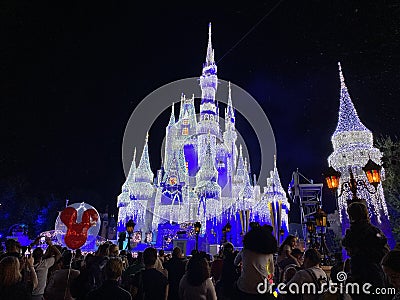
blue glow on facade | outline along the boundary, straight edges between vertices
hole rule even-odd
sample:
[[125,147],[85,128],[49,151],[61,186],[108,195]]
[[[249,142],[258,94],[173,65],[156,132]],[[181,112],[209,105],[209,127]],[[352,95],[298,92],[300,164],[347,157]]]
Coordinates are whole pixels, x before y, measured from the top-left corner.
[[[188,241],[194,240],[192,229],[194,222],[201,222],[200,244],[219,244],[225,241],[230,241],[236,245],[242,245],[242,237],[247,230],[250,221],[258,221],[263,224],[272,224],[276,233],[283,229],[287,235],[287,216],[289,208],[285,192],[281,186],[277,170],[271,171],[271,177],[263,191],[251,181],[250,167],[243,155],[241,145],[236,145],[237,135],[235,124],[235,117],[230,86],[229,87],[228,104],[223,117],[219,118],[219,107],[215,98],[218,82],[217,71],[211,41],[211,27],[210,25],[206,59],[200,79],[200,86],[202,93],[199,116],[197,116],[193,96],[189,98],[182,94],[179,109],[179,118],[175,118],[173,104],[170,120],[166,129],[165,148],[162,167],[157,173],[155,178],[150,168],[146,138],[144,149],[138,167],[134,156],[127,179],[118,198],[119,214],[118,218],[119,230],[123,230],[123,226],[130,218],[137,224],[135,230],[157,232],[156,245],[168,249],[172,245],[172,240],[178,238],[178,232],[185,232]],[[231,230],[223,236],[222,229],[228,222],[231,226]],[[270,206],[274,207],[273,222],[271,222]]]

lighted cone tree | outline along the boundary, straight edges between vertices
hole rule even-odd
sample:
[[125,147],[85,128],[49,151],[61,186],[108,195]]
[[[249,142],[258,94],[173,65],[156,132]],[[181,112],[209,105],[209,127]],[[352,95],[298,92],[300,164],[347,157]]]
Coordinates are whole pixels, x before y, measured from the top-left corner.
[[[394,242],[388,218],[388,212],[383,192],[382,184],[376,185],[370,184],[364,168],[370,160],[377,165],[381,165],[382,154],[377,148],[373,147],[373,134],[361,122],[355,109],[346,86],[342,72],[341,67],[339,62],[339,72],[341,84],[341,90],[339,116],[337,127],[331,139],[334,150],[328,159],[329,166],[341,174],[336,188],[338,193],[338,204],[343,234],[349,226],[349,220],[346,211],[349,202],[354,201],[355,198],[365,201],[370,214],[371,222],[382,230],[388,238],[390,246],[394,246]],[[354,188],[355,192],[351,192],[351,183],[355,184]],[[384,180],[384,170],[380,171]]]

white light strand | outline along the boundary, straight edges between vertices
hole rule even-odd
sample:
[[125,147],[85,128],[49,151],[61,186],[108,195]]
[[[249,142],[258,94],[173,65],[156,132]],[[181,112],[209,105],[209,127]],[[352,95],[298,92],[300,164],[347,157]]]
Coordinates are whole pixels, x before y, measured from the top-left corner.
[[[340,222],[344,219],[342,213],[347,210],[347,201],[353,197],[351,191],[341,191],[342,183],[350,181],[349,167],[351,168],[355,179],[363,181],[369,190],[373,192],[374,186],[370,185],[362,169],[370,159],[376,163],[381,165],[382,154],[378,149],[373,147],[373,134],[361,122],[352,102],[345,83],[341,68],[339,63],[339,72],[341,84],[341,90],[338,125],[331,139],[333,145],[334,151],[328,158],[328,164],[341,173],[338,192],[343,194],[338,199]],[[379,224],[382,219],[382,213],[388,217],[387,208],[383,193],[382,185],[379,185],[376,193],[372,194],[363,186],[357,186],[357,197],[361,199],[365,199],[371,216],[375,216]],[[381,177],[384,181],[384,171],[382,167]]]

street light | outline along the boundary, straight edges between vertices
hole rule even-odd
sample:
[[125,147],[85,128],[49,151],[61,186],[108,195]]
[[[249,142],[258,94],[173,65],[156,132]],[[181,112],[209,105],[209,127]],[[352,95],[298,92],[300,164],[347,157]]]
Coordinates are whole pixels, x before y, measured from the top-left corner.
[[327,214],[320,208],[318,208],[317,212],[314,214],[315,218],[316,226],[319,227],[326,227],[327,225]]
[[369,159],[366,165],[362,168],[365,173],[370,184],[374,186],[375,190],[376,190],[381,180],[380,172],[382,168],[382,167],[374,162],[370,159]]
[[320,234],[319,232],[320,238],[320,249],[318,249],[320,252],[323,258],[323,262],[324,264],[328,264],[329,262],[327,258],[329,258],[329,251],[326,244],[325,237],[326,230],[327,224],[327,214],[320,208],[319,207],[317,211],[314,215],[316,224],[316,226],[320,228]]
[[228,242],[227,237],[227,232],[228,234],[231,230],[231,224],[228,222],[222,229],[223,237],[222,244]]
[[279,231],[280,239],[279,243],[281,243],[283,241],[283,237],[285,233],[284,229],[280,229]]
[[196,236],[196,249],[198,252],[198,239],[201,228],[201,223],[199,222],[195,222],[194,225],[194,229]]
[[130,250],[131,250],[131,245],[130,241],[131,239],[131,235],[133,232],[134,228],[136,224],[131,218],[126,224],[126,230],[128,233],[128,242],[127,249]]
[[[362,168],[367,178],[369,183],[373,186],[375,190],[370,190],[367,185],[365,181],[361,179],[356,180],[352,171],[351,167],[349,167],[349,171],[350,177],[349,181],[343,182],[341,186],[340,194],[337,196],[339,197],[342,195],[343,191],[352,192],[352,198],[351,202],[359,202],[360,200],[357,196],[357,188],[360,187],[367,190],[370,194],[374,194],[377,192],[377,188],[380,182],[380,171],[382,167],[369,159],[366,165]],[[336,171],[332,166],[323,174],[327,183],[328,188],[336,192],[339,186],[339,182],[341,175],[340,171]]]
[[314,234],[316,230],[315,228],[315,224],[314,221],[310,220],[306,222],[306,224],[307,230],[309,234],[310,242],[311,247],[313,247],[314,243]]

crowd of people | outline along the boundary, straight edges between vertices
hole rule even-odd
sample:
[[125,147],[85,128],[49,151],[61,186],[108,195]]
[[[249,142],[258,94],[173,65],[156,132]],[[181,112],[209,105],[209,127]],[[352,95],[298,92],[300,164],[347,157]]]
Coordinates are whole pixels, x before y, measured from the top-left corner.
[[[243,248],[238,252],[230,242],[225,243],[218,254],[214,257],[206,253],[194,250],[187,257],[178,246],[169,255],[150,246],[135,257],[128,251],[119,249],[117,245],[107,242],[100,245],[95,253],[82,254],[79,249],[73,252],[52,243],[50,239],[46,239],[47,248],[44,252],[39,246],[31,252],[23,252],[18,242],[11,239],[6,241],[6,251],[0,255],[0,300],[14,299],[53,300],[99,300],[103,299],[178,300],[220,300],[273,299],[297,299],[312,300],[322,299],[323,294],[301,293],[295,294],[273,289],[260,290],[260,284],[270,285],[284,282],[286,287],[294,283],[300,286],[306,283],[314,283],[320,287],[330,279],[321,267],[321,256],[317,249],[311,247],[304,252],[296,246],[296,236],[289,235],[279,247],[270,226],[261,226],[257,223],[253,223],[250,230],[243,236]],[[336,281],[338,272],[346,272],[348,281],[354,283],[369,283],[374,287],[393,287],[400,290],[400,249],[389,250],[385,235],[369,222],[368,211],[363,203],[352,203],[348,209],[351,224],[342,242],[350,258],[343,261],[341,255],[337,254],[336,265],[331,268],[330,280]],[[333,299],[379,299],[377,295],[351,294],[337,293]],[[382,296],[381,299],[400,299],[400,293]]]

